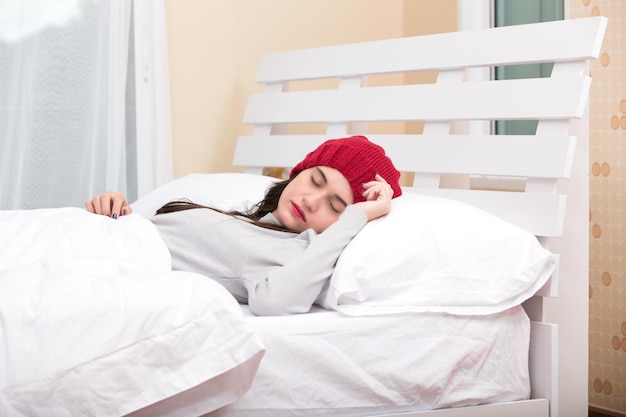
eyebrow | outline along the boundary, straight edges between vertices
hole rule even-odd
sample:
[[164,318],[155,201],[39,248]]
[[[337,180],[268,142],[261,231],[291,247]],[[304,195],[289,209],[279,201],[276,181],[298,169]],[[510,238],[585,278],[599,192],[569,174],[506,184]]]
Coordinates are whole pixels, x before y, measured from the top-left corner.
[[[326,176],[322,169],[319,167],[315,167],[320,174],[325,184],[328,184],[328,181]],[[344,199],[338,195],[336,194],[335,196],[343,205],[347,207],[348,205]]]

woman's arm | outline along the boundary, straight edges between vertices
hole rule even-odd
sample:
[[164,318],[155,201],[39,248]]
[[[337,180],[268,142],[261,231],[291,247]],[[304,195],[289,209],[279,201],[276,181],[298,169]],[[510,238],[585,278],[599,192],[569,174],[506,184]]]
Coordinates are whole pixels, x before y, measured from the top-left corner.
[[338,258],[345,247],[369,221],[387,214],[390,210],[393,191],[383,178],[377,175],[375,181],[364,184],[364,195],[368,200],[347,207],[336,222],[314,239],[303,253],[283,266],[269,271],[267,277],[263,280],[248,284],[248,304],[253,313],[259,315],[277,315],[307,312],[320,294],[327,280],[331,276]]
[[338,220],[322,233],[313,238],[308,247],[299,255],[295,257],[283,266],[270,269],[264,279],[252,282],[246,282],[250,310],[257,315],[282,315],[308,312],[323,288],[327,280],[332,274],[336,262],[341,252],[352,239],[367,223],[367,214],[355,205],[347,207]]
[[116,218],[120,216],[129,214],[133,211],[131,207],[123,193],[108,191],[95,197],[85,202],[85,206],[86,210],[92,213],[109,216],[113,218]]

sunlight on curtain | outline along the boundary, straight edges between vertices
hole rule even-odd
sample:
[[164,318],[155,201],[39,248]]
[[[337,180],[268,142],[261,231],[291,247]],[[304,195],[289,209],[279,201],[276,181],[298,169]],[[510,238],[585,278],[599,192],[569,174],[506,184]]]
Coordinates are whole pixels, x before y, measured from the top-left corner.
[[[154,37],[143,37],[143,44],[130,45],[130,34],[133,1],[123,0],[0,0],[0,135],[0,209],[24,209],[44,207],[81,206],[85,200],[108,189],[127,192],[131,201],[137,192],[137,153],[133,152],[140,119],[145,123],[157,123],[154,118],[134,117],[143,111],[133,96],[137,71],[128,53],[153,49],[166,51],[162,37],[162,46],[152,44]],[[151,145],[169,158],[169,130]],[[167,89],[167,77],[148,87],[158,92],[152,94],[160,98]],[[168,179],[170,168],[166,162],[161,168],[160,178],[151,182],[153,188]],[[169,103],[160,103],[165,110],[160,110],[160,114],[169,121]],[[152,154],[143,154],[154,166],[159,164]],[[163,20],[156,20],[160,33],[166,33]],[[164,7],[162,2],[153,2],[150,7]],[[149,67],[147,71],[151,73],[156,69]],[[153,129],[142,127],[142,131]]]

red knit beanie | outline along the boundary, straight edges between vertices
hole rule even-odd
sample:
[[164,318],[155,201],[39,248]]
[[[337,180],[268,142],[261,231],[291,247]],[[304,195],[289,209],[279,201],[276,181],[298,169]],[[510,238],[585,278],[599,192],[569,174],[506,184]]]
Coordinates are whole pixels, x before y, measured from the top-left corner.
[[289,177],[292,178],[302,171],[317,166],[327,166],[338,170],[348,179],[354,196],[354,203],[366,201],[362,194],[364,190],[362,184],[374,180],[377,172],[389,183],[393,190],[393,198],[400,196],[403,193],[399,183],[400,173],[395,167],[389,157],[386,156],[383,148],[371,142],[365,136],[352,136],[352,137],[328,140],[311,152],[299,163],[292,170]]

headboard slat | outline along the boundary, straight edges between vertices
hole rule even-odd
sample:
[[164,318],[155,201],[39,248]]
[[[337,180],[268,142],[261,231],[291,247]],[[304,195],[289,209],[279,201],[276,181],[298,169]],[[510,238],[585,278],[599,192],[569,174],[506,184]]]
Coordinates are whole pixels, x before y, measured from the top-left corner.
[[[276,81],[340,77],[412,71],[439,70],[517,64],[516,63],[577,61],[599,57],[606,19],[599,17],[567,21],[546,22],[538,24],[511,26],[485,30],[464,31],[462,36],[448,33],[307,49],[272,53],[263,56],[256,75],[256,81],[264,83]],[[561,42],[554,40],[555,34],[567,41]]]
[[[408,172],[462,174],[548,178],[567,178],[571,170],[576,143],[576,137],[547,135],[538,136],[440,135],[367,135],[369,139],[385,148],[399,170]],[[234,163],[242,166],[268,164],[275,167],[292,167],[311,149],[327,139],[327,135],[279,135],[271,136],[254,135],[241,136],[235,153]],[[281,149],[281,153],[269,152],[277,146]]]
[[563,119],[582,116],[586,101],[580,98],[587,96],[590,85],[589,77],[567,77],[481,82],[445,83],[358,88],[354,89],[298,91],[277,94],[267,93],[250,95],[243,122],[252,124],[267,123],[303,123],[377,121],[410,121],[414,120],[431,121],[472,120]]

